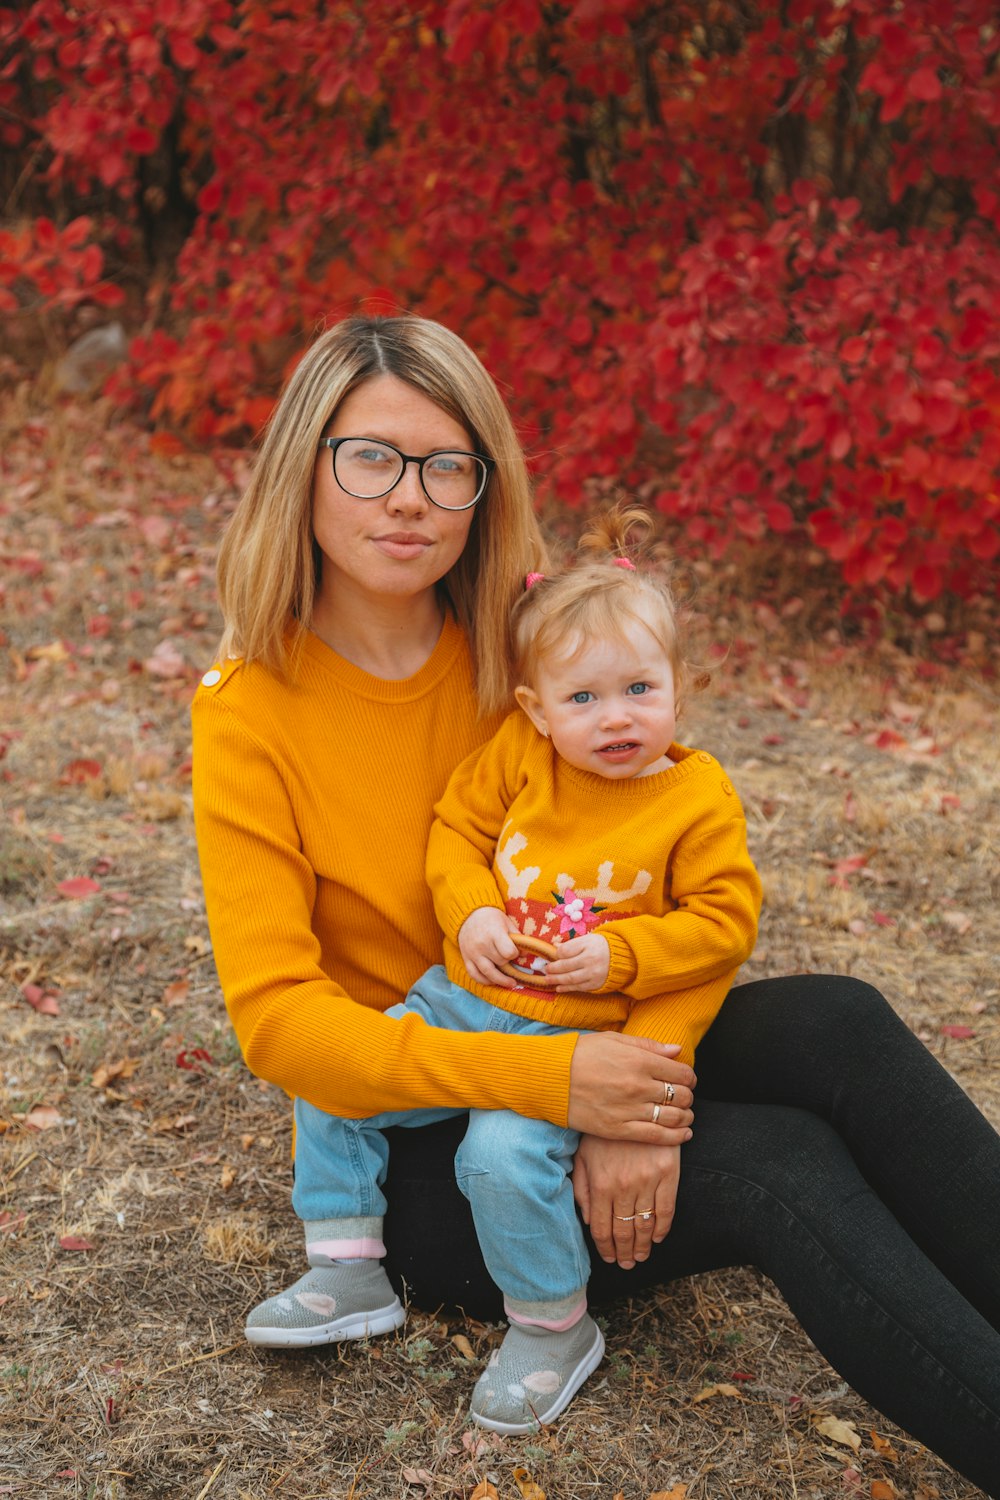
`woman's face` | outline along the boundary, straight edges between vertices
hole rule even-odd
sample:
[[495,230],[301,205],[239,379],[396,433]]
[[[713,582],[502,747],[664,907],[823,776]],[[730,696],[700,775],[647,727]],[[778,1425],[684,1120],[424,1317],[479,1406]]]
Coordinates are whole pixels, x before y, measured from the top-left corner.
[[[335,478],[331,449],[320,449],[313,477],[313,532],[324,558],[318,600],[341,609],[378,600],[411,600],[429,593],[462,554],[472,522],[473,509],[452,511],[433,505],[423,491],[416,463],[407,465],[401,479],[387,495],[376,499],[357,498],[344,491]],[[324,434],[332,438],[357,437],[384,440],[406,454],[422,456],[436,450],[473,450],[469,431],[422,393],[391,374],[373,377],[344,398]]]

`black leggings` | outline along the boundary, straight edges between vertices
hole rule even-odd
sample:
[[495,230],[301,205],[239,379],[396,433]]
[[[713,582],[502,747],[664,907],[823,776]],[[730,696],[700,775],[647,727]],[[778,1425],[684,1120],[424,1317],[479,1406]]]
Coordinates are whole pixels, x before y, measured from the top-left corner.
[[[626,1272],[593,1256],[590,1303],[597,1304],[695,1272],[752,1263],[773,1280],[820,1352],[863,1397],[984,1490],[1000,1495],[1000,1136],[875,989],[847,977],[805,976],[761,981],[734,989],[698,1051],[694,1138],[685,1147],[674,1228],[647,1261]],[[387,1268],[397,1285],[404,1278],[415,1305],[460,1307],[473,1317],[502,1318],[501,1298],[484,1268],[467,1202],[454,1184],[453,1155],[465,1128],[462,1117],[420,1130],[392,1129],[386,1222]]]

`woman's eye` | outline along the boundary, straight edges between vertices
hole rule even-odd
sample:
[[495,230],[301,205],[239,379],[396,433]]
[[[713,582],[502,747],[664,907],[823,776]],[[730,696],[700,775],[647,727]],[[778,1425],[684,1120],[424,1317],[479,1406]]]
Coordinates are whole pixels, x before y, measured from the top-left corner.
[[434,455],[425,460],[425,468],[435,475],[443,477],[453,477],[468,473],[472,463],[461,454],[448,452]]
[[627,695],[640,696],[646,694],[649,690],[649,684],[644,682],[637,682],[630,685],[627,690]]
[[594,695],[585,689],[571,695],[570,701],[575,704],[584,704],[593,700]]
[[367,465],[383,464],[396,461],[396,456],[387,450],[376,447],[368,447],[351,452],[350,457],[352,461],[360,461]]

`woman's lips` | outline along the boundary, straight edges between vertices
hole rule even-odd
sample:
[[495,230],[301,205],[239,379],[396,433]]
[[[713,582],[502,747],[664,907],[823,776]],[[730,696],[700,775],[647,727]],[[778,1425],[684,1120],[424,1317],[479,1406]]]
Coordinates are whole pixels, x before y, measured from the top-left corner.
[[433,544],[432,539],[419,533],[397,532],[374,536],[372,542],[384,555],[401,560],[411,559],[422,555]]

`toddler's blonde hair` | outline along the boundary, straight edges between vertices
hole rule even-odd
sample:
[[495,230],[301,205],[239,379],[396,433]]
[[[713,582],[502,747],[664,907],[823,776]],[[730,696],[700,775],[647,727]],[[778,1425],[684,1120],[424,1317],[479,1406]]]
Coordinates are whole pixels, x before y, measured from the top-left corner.
[[532,580],[513,607],[511,621],[514,682],[534,687],[539,664],[556,655],[575,654],[591,639],[621,639],[628,623],[639,622],[649,630],[671,664],[677,698],[689,683],[690,672],[684,656],[674,596],[662,564],[655,559],[648,543],[653,531],[652,519],[643,508],[619,503],[596,517],[579,539],[576,561],[565,571],[550,575],[528,575]]

